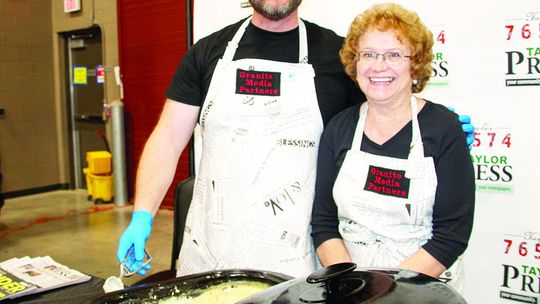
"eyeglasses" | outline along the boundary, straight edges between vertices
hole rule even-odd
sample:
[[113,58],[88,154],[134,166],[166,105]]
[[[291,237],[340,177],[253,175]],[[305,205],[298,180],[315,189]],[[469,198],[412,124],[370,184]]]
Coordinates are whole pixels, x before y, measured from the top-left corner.
[[361,51],[356,54],[356,61],[364,63],[374,63],[377,59],[379,55],[383,57],[383,60],[389,63],[397,63],[401,62],[405,58],[410,58],[410,55],[405,55],[399,51],[389,51],[381,54],[371,51]]

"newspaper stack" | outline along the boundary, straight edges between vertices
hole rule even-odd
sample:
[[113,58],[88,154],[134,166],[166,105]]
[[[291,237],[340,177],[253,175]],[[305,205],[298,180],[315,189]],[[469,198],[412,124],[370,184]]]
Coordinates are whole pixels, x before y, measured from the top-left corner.
[[13,258],[0,263],[0,300],[16,298],[25,295],[42,292],[48,290],[79,283],[87,281],[91,279],[91,277],[80,272],[69,268],[64,265],[58,263],[49,256],[31,258],[27,256],[22,258]]

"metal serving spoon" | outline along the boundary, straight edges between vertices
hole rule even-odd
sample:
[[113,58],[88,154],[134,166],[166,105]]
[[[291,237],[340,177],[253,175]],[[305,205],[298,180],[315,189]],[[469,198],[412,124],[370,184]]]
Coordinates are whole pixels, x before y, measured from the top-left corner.
[[120,276],[111,276],[106,279],[103,288],[106,293],[120,290],[124,288],[124,284],[122,281],[123,277],[128,277],[134,274],[140,270],[148,264],[152,259],[149,253],[145,250],[145,255],[143,259],[144,263],[134,271],[130,271],[128,266],[126,266],[126,263],[133,252],[134,248],[133,245],[128,251],[125,258],[120,265]]

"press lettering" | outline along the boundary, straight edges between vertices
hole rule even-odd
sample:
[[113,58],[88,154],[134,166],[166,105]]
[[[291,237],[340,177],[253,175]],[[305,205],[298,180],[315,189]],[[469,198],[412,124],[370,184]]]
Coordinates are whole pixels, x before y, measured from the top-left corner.
[[508,182],[512,181],[513,177],[512,172],[512,166],[508,165],[497,165],[479,164],[475,164],[476,174],[476,179],[482,181],[491,181],[496,182],[494,181]]
[[[511,51],[507,52],[506,51],[508,66],[506,75],[516,75],[515,69],[522,64],[524,64],[527,71],[526,74],[530,75],[535,73],[540,74],[540,58],[532,56],[526,57],[524,56],[530,54],[526,54],[516,51]],[[532,52],[532,48],[529,52],[530,53]]]
[[522,271],[517,267],[511,265],[507,265],[503,264],[503,281],[501,287],[518,289],[524,292],[530,292],[538,294],[540,293],[540,278],[538,274],[538,267],[529,267],[526,265],[522,265]]
[[432,77],[444,77],[448,76],[449,72],[448,66],[448,62],[446,61],[441,61],[437,62],[433,62],[432,67]]

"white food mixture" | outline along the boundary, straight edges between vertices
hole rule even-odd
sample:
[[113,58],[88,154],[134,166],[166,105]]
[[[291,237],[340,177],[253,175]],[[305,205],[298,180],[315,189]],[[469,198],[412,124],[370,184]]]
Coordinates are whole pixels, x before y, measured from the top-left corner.
[[159,304],[232,304],[257,292],[272,286],[266,283],[249,281],[236,281],[232,282],[226,282],[213,286],[208,287],[195,297],[183,295],[175,296],[168,298],[159,301]]

